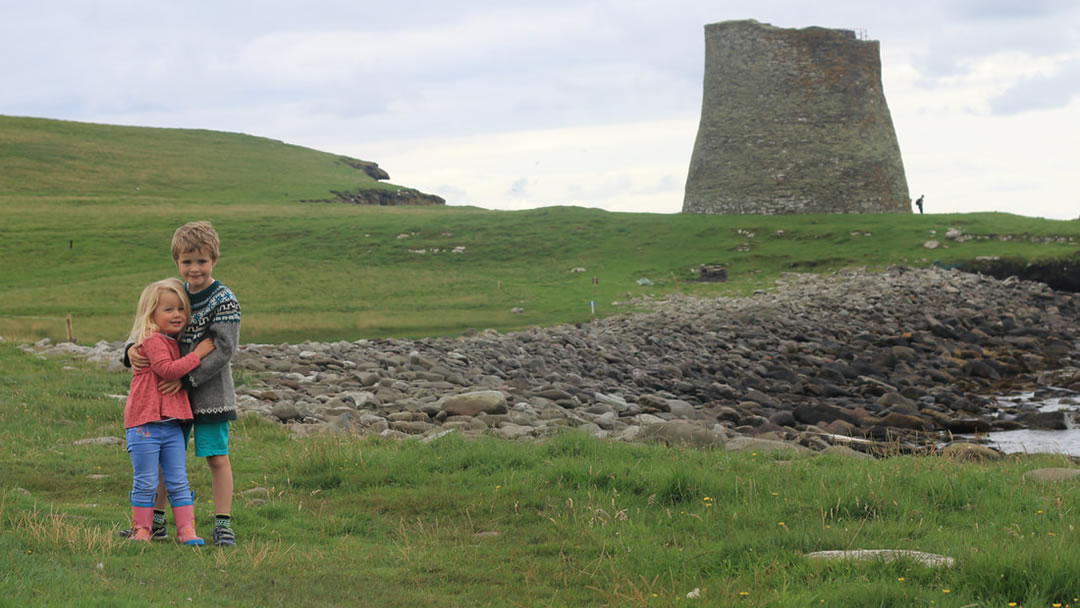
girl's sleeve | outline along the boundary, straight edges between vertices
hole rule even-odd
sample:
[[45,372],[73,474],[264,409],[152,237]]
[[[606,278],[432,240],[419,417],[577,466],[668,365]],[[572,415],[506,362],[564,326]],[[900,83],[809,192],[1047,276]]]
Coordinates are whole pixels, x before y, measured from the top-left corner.
[[142,345],[144,354],[149,358],[151,371],[163,379],[169,381],[179,379],[199,366],[201,360],[194,352],[178,359],[173,359],[164,337],[158,336],[151,336],[144,341]]

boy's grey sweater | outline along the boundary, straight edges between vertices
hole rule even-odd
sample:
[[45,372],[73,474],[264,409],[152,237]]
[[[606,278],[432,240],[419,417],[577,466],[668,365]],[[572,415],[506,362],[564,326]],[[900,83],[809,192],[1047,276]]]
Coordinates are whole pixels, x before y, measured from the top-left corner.
[[236,419],[237,412],[231,366],[231,361],[238,348],[241,312],[237,299],[229,289],[216,280],[209,287],[195,294],[189,293],[191,304],[191,316],[188,324],[178,338],[181,354],[185,355],[193,350],[196,344],[208,336],[213,338],[215,349],[184,379],[195,422],[216,422]]

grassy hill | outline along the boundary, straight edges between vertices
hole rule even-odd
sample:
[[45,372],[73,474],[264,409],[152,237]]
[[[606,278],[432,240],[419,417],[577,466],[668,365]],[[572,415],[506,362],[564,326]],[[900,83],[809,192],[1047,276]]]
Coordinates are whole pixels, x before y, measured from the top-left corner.
[[[176,274],[167,249],[174,228],[194,219],[212,220],[222,237],[222,257],[214,275],[236,291],[244,310],[242,341],[263,342],[455,335],[473,328],[511,329],[591,319],[589,301],[594,299],[598,316],[621,312],[628,297],[681,291],[704,295],[742,293],[768,287],[781,272],[819,272],[854,266],[953,264],[988,255],[1048,260],[1073,254],[1080,242],[1080,222],[1047,220],[997,213],[930,215],[713,216],[618,213],[566,206],[505,213],[468,207],[376,207],[300,201],[330,199],[330,190],[394,189],[341,162],[340,156],[251,136],[207,131],[122,127],[0,116],[0,335],[9,340],[64,339],[66,315],[72,315],[75,336],[81,344],[124,337],[139,291],[149,281]],[[730,280],[721,284],[693,283],[693,267],[706,263],[726,264]],[[945,239],[950,227],[973,238]],[[932,238],[943,245],[933,250],[923,247]]]

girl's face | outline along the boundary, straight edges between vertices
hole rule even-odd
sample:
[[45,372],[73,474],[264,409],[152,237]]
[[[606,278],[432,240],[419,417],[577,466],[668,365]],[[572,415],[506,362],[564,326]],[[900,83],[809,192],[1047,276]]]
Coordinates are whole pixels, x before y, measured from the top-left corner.
[[182,300],[174,293],[169,290],[161,294],[158,304],[151,316],[151,320],[164,334],[175,337],[182,331],[188,320],[188,312]]

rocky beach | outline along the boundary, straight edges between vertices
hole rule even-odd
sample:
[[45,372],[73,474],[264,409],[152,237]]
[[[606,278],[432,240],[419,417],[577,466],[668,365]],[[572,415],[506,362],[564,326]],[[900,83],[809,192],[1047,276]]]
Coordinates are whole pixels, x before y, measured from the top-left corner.
[[[321,433],[375,434],[397,438],[430,438],[449,432],[520,440],[539,439],[572,427],[611,440],[681,442],[741,449],[779,447],[869,453],[929,452],[948,447],[955,435],[1026,429],[1068,429],[1076,423],[1070,411],[1040,412],[1036,406],[997,397],[1018,391],[1051,392],[1065,405],[1080,405],[1080,296],[1039,283],[933,268],[894,267],[876,272],[856,270],[827,275],[787,274],[774,289],[747,297],[641,299],[620,303],[631,312],[586,323],[499,333],[489,329],[458,338],[360,340],[353,342],[242,345],[233,363],[243,379],[237,392],[240,410],[288,425],[296,437]],[[116,369],[122,343],[101,343],[91,347],[43,342],[25,347],[37,353],[76,353]],[[986,449],[965,441],[964,452]]]

